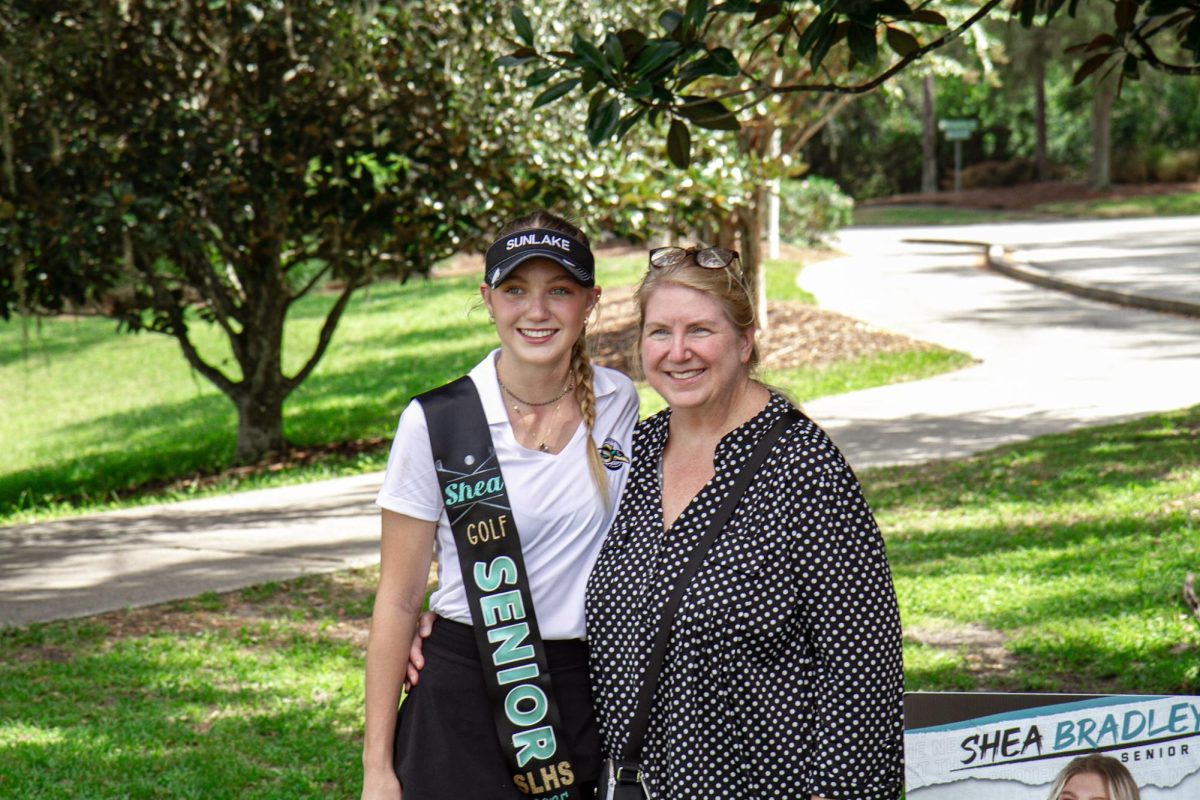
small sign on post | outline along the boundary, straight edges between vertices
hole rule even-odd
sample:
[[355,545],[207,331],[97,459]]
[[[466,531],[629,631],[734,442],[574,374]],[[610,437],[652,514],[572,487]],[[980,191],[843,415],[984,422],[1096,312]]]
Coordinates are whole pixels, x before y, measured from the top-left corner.
[[954,142],[955,150],[955,180],[954,191],[958,193],[961,189],[961,151],[962,141],[969,139],[978,126],[977,120],[971,119],[957,119],[943,118],[938,121],[938,127],[943,133],[946,139]]

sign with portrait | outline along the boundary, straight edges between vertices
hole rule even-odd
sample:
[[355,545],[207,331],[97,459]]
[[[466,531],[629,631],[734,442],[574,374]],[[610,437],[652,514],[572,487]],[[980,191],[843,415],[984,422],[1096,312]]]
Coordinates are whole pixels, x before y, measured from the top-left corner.
[[908,800],[1069,800],[1098,797],[1115,800],[1195,800],[1200,797],[1200,696],[1023,694],[1015,693],[914,693],[905,696],[905,787]]

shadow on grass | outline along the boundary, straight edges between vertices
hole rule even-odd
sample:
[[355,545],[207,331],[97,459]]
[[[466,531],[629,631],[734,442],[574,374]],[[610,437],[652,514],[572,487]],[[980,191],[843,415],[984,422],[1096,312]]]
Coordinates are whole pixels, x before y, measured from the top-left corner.
[[115,322],[110,320],[88,319],[59,319],[47,320],[43,325],[39,320],[15,317],[8,322],[2,324],[5,329],[0,337],[0,366],[25,362],[31,367],[41,367],[57,356],[65,354],[77,355],[81,352],[107,344],[114,335],[136,335],[117,333]]
[[361,672],[360,654],[345,643],[289,636],[286,631],[243,629],[187,638],[154,635],[105,643],[88,643],[60,653],[55,659],[14,660],[9,652],[2,670],[6,691],[0,704],[5,796],[118,798],[163,796],[221,798],[260,797],[326,797],[358,784],[358,709],[356,681],[345,677]]
[[162,478],[215,469],[229,461],[233,453],[236,419],[232,405],[221,395],[204,395],[173,403],[164,403],[133,411],[108,415],[67,426],[51,434],[69,443],[70,456],[50,466],[27,469],[0,475],[0,515],[32,506],[38,507],[57,502],[103,498],[113,492],[122,491]]
[[[223,394],[204,394],[180,402],[163,403],[81,421],[47,434],[61,439],[71,456],[59,463],[0,475],[0,516],[59,502],[100,501],[113,494],[198,473],[211,474],[231,464],[236,434],[236,410]],[[391,344],[415,351],[436,349],[436,354],[421,358],[419,370],[413,362],[390,363],[385,357],[362,360],[339,370],[337,358],[329,359],[286,401],[284,417],[285,437],[299,444],[320,444],[372,436],[391,437],[400,413],[413,395],[439,385],[467,371],[493,346],[491,342],[479,343],[470,335],[477,326],[466,322],[401,336]],[[387,338],[380,336],[347,345],[376,353]]]
[[1024,502],[1040,497],[1057,503],[1093,499],[1104,493],[1133,486],[1147,486],[1180,469],[1195,466],[1200,448],[1200,405],[1181,411],[1156,415],[1132,422],[1049,435],[961,460],[864,470],[860,476],[872,507],[878,511],[900,508],[923,510],[982,507],[1009,500]]

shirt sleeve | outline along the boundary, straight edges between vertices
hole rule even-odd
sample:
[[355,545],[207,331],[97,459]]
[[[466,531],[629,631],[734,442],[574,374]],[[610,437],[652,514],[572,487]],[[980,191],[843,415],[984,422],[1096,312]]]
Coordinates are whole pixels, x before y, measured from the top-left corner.
[[418,519],[428,521],[438,520],[444,508],[433,460],[426,419],[420,402],[413,400],[402,414],[390,452],[383,483],[376,498],[376,504],[383,508]]
[[899,795],[902,776],[902,715],[903,677],[899,612],[883,540],[853,472],[836,451],[822,466],[802,478],[797,493],[806,517],[797,580],[806,589],[802,613],[811,643],[815,667],[809,771],[811,793],[832,800],[891,800]]

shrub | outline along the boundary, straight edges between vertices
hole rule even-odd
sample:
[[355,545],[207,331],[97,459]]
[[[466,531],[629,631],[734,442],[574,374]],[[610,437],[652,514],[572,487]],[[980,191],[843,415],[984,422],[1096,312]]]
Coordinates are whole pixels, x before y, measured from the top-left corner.
[[791,242],[806,245],[820,244],[825,235],[852,223],[854,200],[841,189],[833,180],[817,176],[810,176],[803,179],[783,181],[781,193],[781,212],[780,217],[781,239]]
[[[1017,158],[1005,161],[983,161],[963,168],[961,175],[962,188],[970,189],[1009,186],[1038,180],[1036,164],[1032,159]],[[951,169],[948,176],[949,188],[953,187],[953,172]]]
[[1185,182],[1200,179],[1200,149],[1182,149],[1164,152],[1153,169],[1153,177],[1160,182]]
[[1129,184],[1144,183],[1151,179],[1156,163],[1156,155],[1153,148],[1114,148],[1111,164],[1111,174],[1113,182]]

